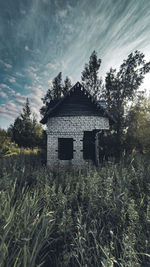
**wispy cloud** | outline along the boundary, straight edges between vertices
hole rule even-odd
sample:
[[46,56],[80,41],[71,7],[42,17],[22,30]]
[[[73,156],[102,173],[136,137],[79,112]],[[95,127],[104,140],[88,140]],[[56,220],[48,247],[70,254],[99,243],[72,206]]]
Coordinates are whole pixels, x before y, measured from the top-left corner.
[[13,68],[12,67],[12,65],[8,63],[4,63],[4,66],[9,69]]
[[1,89],[10,89],[10,88],[7,84],[1,83],[0,86]]
[[0,92],[0,97],[4,98],[8,98],[8,96],[5,92],[1,91]]
[[[118,68],[124,59],[126,59],[129,53],[136,49],[140,50],[146,55],[146,59],[150,61],[150,51],[149,47],[150,39],[150,29],[149,25],[150,17],[150,1],[132,0],[93,0],[66,0],[62,1],[58,0],[31,0],[29,1],[14,1],[10,8],[4,3],[7,1],[0,1],[0,38],[2,41],[0,43],[0,82],[1,80],[0,89],[0,101],[4,106],[8,101],[12,101],[17,106],[22,107],[24,101],[27,96],[31,99],[31,104],[35,112],[39,114],[39,110],[42,104],[41,99],[50,85],[53,78],[62,70],[63,78],[67,75],[72,77],[73,83],[80,79],[81,73],[93,50],[97,51],[99,56],[102,60],[100,75],[104,78],[106,73],[110,67]],[[145,84],[148,88],[149,83]]]
[[51,62],[45,65],[47,66],[44,66],[48,69],[57,70],[59,65],[59,63],[51,63]]
[[11,99],[11,101],[8,101],[7,104],[2,104],[0,107],[0,112],[2,116],[11,120],[13,120],[17,117],[21,110],[21,107],[17,107],[15,103],[15,101],[14,103]]
[[16,78],[15,77],[11,77],[7,80],[11,83],[16,83]]
[[24,75],[22,73],[18,72],[16,72],[16,75],[19,77],[24,77]]
[[31,105],[31,109],[32,111],[36,116],[39,121],[41,119],[40,110],[41,105],[42,107],[42,102],[41,98],[43,97],[43,87],[41,85],[37,86],[31,85],[33,86],[25,86],[25,89],[29,91],[29,94],[28,92],[27,96],[29,99]]
[[64,10],[59,10],[57,13],[57,17],[61,18],[65,18],[67,16],[68,10],[66,9],[62,9]]
[[25,103],[26,97],[27,96],[22,95],[19,93],[12,93],[11,95],[14,100],[15,103],[23,105]]

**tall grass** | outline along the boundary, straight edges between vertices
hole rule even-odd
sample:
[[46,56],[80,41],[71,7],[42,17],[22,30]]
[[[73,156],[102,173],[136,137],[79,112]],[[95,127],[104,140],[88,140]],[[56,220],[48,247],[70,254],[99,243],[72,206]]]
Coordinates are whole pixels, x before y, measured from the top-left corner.
[[135,266],[150,267],[150,181],[149,177],[150,169],[150,159],[142,156],[126,158],[117,164],[104,164],[98,169],[90,168],[82,170],[59,170],[47,168],[42,165],[42,160],[40,155],[28,154],[30,155],[19,154],[21,155],[1,159],[0,164],[1,168],[0,173],[0,266],[64,266],[80,266],[84,267],[97,266],[109,267],[114,266],[126,267]]

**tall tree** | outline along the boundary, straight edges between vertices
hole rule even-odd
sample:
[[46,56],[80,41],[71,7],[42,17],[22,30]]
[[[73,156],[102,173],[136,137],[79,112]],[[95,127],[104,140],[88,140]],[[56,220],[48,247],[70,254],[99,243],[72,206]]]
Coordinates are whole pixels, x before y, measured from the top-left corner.
[[53,99],[59,99],[62,95],[62,86],[63,88],[62,81],[62,74],[60,71],[57,76],[54,78],[52,82],[53,86]]
[[45,95],[42,99],[43,103],[43,105],[40,110],[41,115],[44,115],[48,109],[50,102],[55,101],[53,100],[57,100],[61,97],[62,91],[62,74],[60,71],[57,76],[52,80],[52,84],[51,88],[48,89]]
[[[105,87],[103,90],[103,96],[107,103],[110,113],[115,117],[116,121],[113,128],[115,132],[118,144],[119,151],[121,147],[121,142],[124,130],[126,126],[126,118],[127,104],[129,100],[132,102],[138,90],[144,79],[144,75],[150,71],[150,62],[146,63],[144,58],[144,54],[138,51],[134,51],[136,52],[130,54],[120,67],[119,71],[117,73],[116,69],[111,69],[106,75],[105,83]],[[120,153],[120,151],[117,152]]]
[[26,121],[29,121],[31,116],[31,111],[28,97],[26,100],[25,106],[23,108],[23,112],[21,114],[21,118]]
[[69,90],[72,86],[70,78],[67,76],[65,77],[67,78],[65,78],[62,92],[64,96],[66,95]]
[[68,92],[72,85],[71,84],[71,80],[67,76],[64,82],[63,84],[62,78],[62,74],[61,72],[53,79],[51,88],[47,90],[46,94],[43,99],[42,97],[43,105],[40,110],[41,115],[44,115],[48,109],[49,108],[49,104],[53,102],[54,101],[56,101],[66,94]]
[[96,98],[99,98],[101,93],[102,81],[102,79],[98,77],[98,72],[100,68],[101,64],[101,59],[98,59],[96,51],[94,50],[91,55],[88,64],[86,63],[83,71],[82,74],[81,78],[83,86]]
[[42,126],[36,122],[35,118],[30,117],[32,116],[31,112],[29,100],[27,98],[25,105],[24,105],[22,113],[15,119],[14,123],[10,126],[9,130],[11,130],[12,134],[12,140],[20,146],[27,147],[33,147],[38,146],[41,140],[42,134]]

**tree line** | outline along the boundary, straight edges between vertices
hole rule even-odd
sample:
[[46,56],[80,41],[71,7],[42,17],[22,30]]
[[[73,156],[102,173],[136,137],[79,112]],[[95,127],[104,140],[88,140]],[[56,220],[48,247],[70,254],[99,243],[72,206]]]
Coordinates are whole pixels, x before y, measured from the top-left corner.
[[[104,82],[103,81],[99,74],[102,60],[98,56],[96,51],[93,51],[81,74],[81,83],[97,101],[101,100],[105,100],[107,109],[114,119],[115,123],[111,125],[110,131],[101,133],[100,137],[100,145],[102,154],[107,157],[111,156],[120,157],[124,150],[130,152],[134,149],[138,150],[139,152],[148,151],[150,152],[150,106],[150,102],[148,98],[144,97],[144,92],[139,90],[141,85],[142,85],[145,75],[150,72],[150,62],[146,62],[144,54],[139,51],[137,51],[130,53],[120,66],[119,70],[111,68],[106,74]],[[9,127],[8,131],[11,136],[12,141],[14,141],[20,146],[33,148],[34,146],[46,145],[46,135],[42,128],[42,127],[31,113],[31,110],[29,100],[27,99],[21,114],[16,118],[13,124]],[[46,113],[52,103],[65,96],[66,94],[72,86],[71,79],[67,76],[63,83],[62,76],[62,72],[59,72],[57,76],[52,80],[52,84],[42,99],[43,105],[40,110],[42,116]]]
[[[144,80],[145,74],[150,73],[150,62],[146,62],[144,54],[139,51],[137,51],[130,53],[120,66],[119,70],[111,68],[106,74],[104,83],[99,74],[102,60],[98,56],[96,51],[93,51],[89,59],[89,62],[85,64],[84,68],[81,74],[81,82],[84,86],[96,100],[105,100],[107,107],[107,109],[114,119],[115,123],[111,125],[110,131],[101,134],[100,139],[100,143],[102,147],[103,153],[106,157],[111,156],[120,157],[124,150],[125,151],[131,152],[134,148],[141,152],[146,150],[150,151],[150,110],[150,104],[149,99],[144,97],[144,91],[139,90]],[[72,86],[71,81],[67,76],[64,84],[62,81],[62,73],[60,72],[53,80],[51,89],[50,87],[43,99],[43,105],[41,109],[42,116],[48,109],[50,104],[54,101],[64,96],[71,87]]]
[[7,153],[11,154],[12,151],[17,149],[16,148],[15,144],[20,148],[28,148],[32,149],[36,147],[43,148],[47,147],[46,146],[46,134],[41,125],[36,119],[34,115],[33,113],[32,115],[30,104],[28,98],[27,98],[21,113],[14,121],[15,122],[11,124],[7,130],[0,129],[0,157],[7,154]]

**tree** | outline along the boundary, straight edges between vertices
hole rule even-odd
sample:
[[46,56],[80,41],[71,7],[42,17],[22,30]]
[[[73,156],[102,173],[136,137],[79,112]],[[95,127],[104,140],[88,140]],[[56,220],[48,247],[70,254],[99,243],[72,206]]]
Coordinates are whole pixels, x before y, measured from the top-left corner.
[[144,75],[150,71],[150,62],[146,63],[144,59],[144,54],[138,51],[134,51],[136,52],[130,54],[120,67],[119,71],[117,73],[116,69],[110,69],[106,76],[105,83],[105,88],[103,88],[103,96],[106,101],[109,111],[113,115],[116,120],[116,122],[113,127],[115,137],[117,141],[118,155],[120,155],[122,142],[123,132],[126,127],[127,107],[128,102],[133,100],[138,90],[144,79]]
[[23,113],[21,113],[21,116],[22,120],[29,121],[31,116],[31,111],[28,97],[26,100],[25,106],[23,108]]
[[60,71],[59,74],[54,78],[52,82],[53,86],[53,99],[59,99],[62,95],[62,86],[63,88],[62,81],[62,74]]
[[14,124],[11,125],[9,129],[12,133],[12,140],[16,143],[21,147],[28,147],[32,148],[39,145],[41,141],[42,135],[42,127],[41,125],[37,123],[36,119],[31,117],[31,111],[29,102],[28,97],[25,104],[25,105],[21,114],[15,119]]
[[101,80],[98,76],[98,72],[101,65],[101,59],[98,59],[96,51],[94,50],[91,55],[88,64],[86,63],[83,71],[82,74],[81,78],[83,86],[96,98],[99,98],[101,93],[102,83],[102,78]]
[[143,153],[150,152],[150,99],[145,98],[143,95],[141,95],[137,97],[137,99],[136,103],[131,106],[127,119],[128,121],[128,125],[125,142],[126,146],[126,148],[129,152],[135,149],[140,152]]
[[14,122],[14,124],[10,125],[10,129],[12,132],[12,141],[13,141],[21,147],[22,146],[24,146],[24,134],[23,134],[25,131],[23,121],[20,117],[17,117]]
[[3,129],[0,128],[0,158],[4,156],[9,150],[10,139],[11,139],[7,131]]
[[69,90],[72,86],[70,78],[67,76],[65,77],[67,78],[65,78],[63,87],[62,92],[64,96],[66,95]]
[[45,115],[45,114],[49,107],[50,103],[51,103],[58,100],[62,97],[68,92],[72,85],[71,84],[71,80],[67,76],[63,84],[62,79],[62,74],[61,72],[53,79],[51,88],[47,90],[46,94],[43,99],[42,97],[43,105],[40,110],[41,115]]

